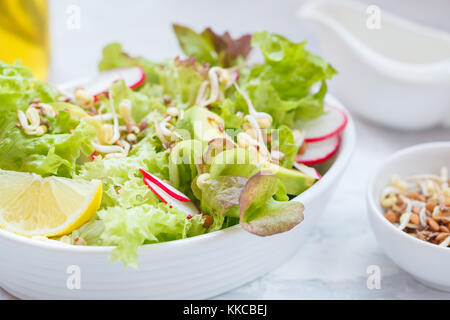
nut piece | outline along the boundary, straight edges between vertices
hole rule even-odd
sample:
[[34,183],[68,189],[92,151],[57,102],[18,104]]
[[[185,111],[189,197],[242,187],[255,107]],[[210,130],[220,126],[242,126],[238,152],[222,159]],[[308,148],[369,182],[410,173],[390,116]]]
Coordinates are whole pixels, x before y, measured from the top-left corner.
[[445,239],[450,235],[449,233],[445,233],[443,232],[441,233],[437,236],[436,236],[435,240],[440,243],[441,242]]
[[204,215],[203,217],[204,221],[203,227],[205,228],[209,228],[212,224],[213,223],[213,219],[212,217],[208,215]]
[[410,218],[410,222],[416,225],[419,225],[420,223],[420,219],[418,214],[414,213],[412,214],[411,214]]
[[433,219],[432,218],[428,218],[427,221],[428,224],[432,230],[436,232],[440,230],[439,224]]
[[398,218],[399,218],[397,214],[396,213],[392,211],[388,211],[387,213],[386,211],[385,218],[392,223],[394,223],[398,222]]
[[302,155],[306,153],[307,149],[307,144],[304,142],[299,148],[297,153],[298,155]]
[[416,192],[410,192],[405,195],[409,198],[414,200],[419,201],[425,202],[426,201],[425,197],[421,195]]
[[426,204],[426,209],[431,212],[433,212],[434,209],[437,204],[435,201],[428,201]]

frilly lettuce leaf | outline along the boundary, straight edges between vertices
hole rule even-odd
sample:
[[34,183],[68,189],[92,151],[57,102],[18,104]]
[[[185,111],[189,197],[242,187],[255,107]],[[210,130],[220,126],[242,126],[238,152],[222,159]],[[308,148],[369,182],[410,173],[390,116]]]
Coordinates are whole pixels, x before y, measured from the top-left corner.
[[40,98],[42,102],[50,102],[54,101],[57,95],[57,91],[53,88],[45,83],[37,80],[33,78],[31,71],[27,68],[18,64],[10,65],[4,63],[0,61],[0,111],[23,109],[27,107],[33,98]]
[[119,112],[119,105],[124,99],[128,99],[132,103],[131,116],[136,123],[140,123],[149,113],[155,110],[161,112],[165,110],[165,106],[161,102],[159,99],[152,98],[140,92],[131,90],[126,84],[124,80],[113,82],[110,88],[110,94],[113,98],[115,106],[117,112]]
[[[323,112],[323,100],[327,90],[326,81],[337,73],[326,61],[305,49],[305,42],[295,43],[281,36],[263,32],[252,34],[252,45],[259,48],[265,57],[265,63],[243,69],[241,73],[240,84],[249,94],[256,109],[271,114],[274,121],[274,127],[284,124],[292,127],[297,120],[307,121],[319,117]],[[320,87],[315,93],[313,88],[320,83]]]
[[195,104],[195,101],[197,97],[198,91],[203,81],[206,80],[208,68],[201,65],[191,60],[185,60],[175,59],[170,61],[163,67],[158,70],[159,74],[159,79],[158,84],[162,89],[163,94],[168,96],[175,105],[179,108],[185,109]]
[[264,79],[270,79],[276,91],[282,100],[296,100],[304,97],[308,95],[311,87],[315,84],[324,80],[329,79],[337,73],[328,62],[305,49],[306,42],[296,43],[292,42],[284,37],[266,32],[252,34],[252,45],[259,48],[265,57],[265,64],[257,66],[252,70],[253,76],[259,76]]
[[243,117],[236,114],[238,111],[242,111],[238,107],[231,99],[228,98],[223,101],[213,104],[211,110],[221,116],[224,121],[224,125],[225,129],[241,129],[242,125],[244,121]]
[[104,245],[111,245],[116,247],[112,252],[110,258],[113,261],[119,260],[124,262],[126,266],[138,267],[137,253],[138,247],[144,244],[168,241],[180,239],[201,234],[206,231],[202,226],[204,222],[200,215],[196,215],[190,219],[186,219],[186,214],[163,204],[155,206],[145,204],[127,209],[120,207],[112,207],[99,211],[98,215],[102,220],[104,224],[104,231],[101,235]]
[[101,236],[105,229],[104,221],[98,219],[96,217],[85,224],[78,229],[73,232],[71,236],[73,244],[78,237],[80,237],[86,241],[87,245],[92,246],[99,246],[103,245],[103,241]]
[[18,120],[16,109],[25,110],[34,98],[39,98],[41,102],[53,104],[58,94],[55,89],[43,82],[38,81],[33,78],[31,72],[25,67],[18,65],[8,65],[0,62],[0,168],[9,170],[32,172],[45,176],[54,175],[72,177],[77,167],[77,161],[81,155],[87,156],[92,153],[93,148],[90,142],[95,135],[95,130],[90,126],[64,110],[60,110],[56,118],[48,118],[50,126],[49,131],[41,137],[25,134],[16,124]]
[[239,201],[240,215],[240,223],[243,228],[249,232],[261,236],[267,236],[287,231],[293,228],[303,220],[303,204],[297,201],[276,201],[273,197],[277,192],[280,184],[278,178],[268,171],[260,171],[248,179],[240,195]]
[[66,130],[73,127],[76,121],[63,112],[61,119],[57,121],[57,133],[48,133],[40,137],[26,135],[21,128],[16,127],[17,116],[15,112],[4,112],[0,118],[0,168],[7,170],[33,172],[44,176],[51,175],[56,175],[68,177],[72,177],[77,167],[77,159],[82,155],[88,156],[94,151],[90,141],[95,137],[95,130],[89,125],[81,120],[72,132],[67,132]]
[[169,180],[168,159],[168,152],[157,152],[154,142],[151,136],[147,136],[137,144],[128,157],[124,158],[119,158],[103,159],[99,156],[95,157],[94,161],[85,163],[76,178],[87,179],[85,180],[100,179],[103,183],[103,188],[102,207],[113,206],[118,206],[125,208],[146,204],[155,204],[159,203],[159,199],[155,196],[143,182],[139,169],[144,169],[156,175],[162,179]]
[[200,61],[205,62],[211,65],[219,66],[227,68],[235,65],[241,60],[246,58],[251,49],[251,35],[244,35],[237,39],[233,39],[227,31],[222,35],[217,34],[209,28],[206,29],[200,33],[198,33],[187,27],[175,24],[174,23],[173,28],[181,48],[187,56],[194,57]]

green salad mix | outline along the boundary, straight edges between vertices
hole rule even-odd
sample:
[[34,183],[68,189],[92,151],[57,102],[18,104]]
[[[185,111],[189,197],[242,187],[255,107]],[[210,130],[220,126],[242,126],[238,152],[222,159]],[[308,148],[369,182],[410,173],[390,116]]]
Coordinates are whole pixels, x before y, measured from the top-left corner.
[[[208,28],[200,33],[179,25],[173,25],[174,31],[185,56],[158,62],[128,55],[118,43],[106,45],[99,66],[100,71],[139,66],[145,74],[145,81],[133,90],[122,80],[112,83],[107,92],[94,97],[81,88],[74,90],[73,95],[61,92],[46,83],[35,80],[28,69],[19,64],[9,65],[0,62],[0,169],[34,173],[44,177],[53,176],[89,180],[102,180],[103,188],[100,208],[91,220],[65,236],[52,238],[72,244],[81,238],[86,245],[115,246],[110,259],[123,261],[127,266],[137,266],[139,246],[191,237],[219,230],[238,224],[251,233],[264,236],[287,231],[303,220],[303,205],[296,201],[287,201],[312,186],[315,179],[293,168],[294,158],[300,146],[295,128],[296,122],[313,120],[322,115],[328,79],[337,74],[331,65],[305,48],[306,42],[294,43],[279,35],[263,32],[234,39],[227,33],[220,35]],[[142,172],[147,172],[188,198],[199,210],[196,215],[182,209],[185,202],[174,200],[174,204],[164,202],[152,183],[147,182]],[[259,50],[264,58],[262,62],[249,64],[251,50]]]

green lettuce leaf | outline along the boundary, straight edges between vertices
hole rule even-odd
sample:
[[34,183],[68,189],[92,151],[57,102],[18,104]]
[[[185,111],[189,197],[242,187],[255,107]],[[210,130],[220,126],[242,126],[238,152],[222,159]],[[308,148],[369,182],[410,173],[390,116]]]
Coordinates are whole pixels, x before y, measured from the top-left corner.
[[87,245],[92,246],[103,246],[103,241],[101,237],[102,233],[104,232],[105,228],[104,222],[96,217],[85,224],[78,229],[72,232],[71,238],[73,244],[78,237],[80,237],[86,241]]
[[[264,32],[252,34],[252,45],[258,47],[265,57],[265,63],[241,70],[240,84],[248,93],[256,109],[271,114],[273,118],[275,127],[284,124],[292,127],[297,120],[307,121],[319,117],[323,112],[323,102],[327,89],[325,80],[332,78],[337,73],[326,61],[305,49],[305,42],[299,43],[294,43],[281,36]],[[318,90],[314,93],[314,88],[320,84]]]
[[169,97],[172,103],[176,106],[184,109],[194,105],[197,97],[198,91],[202,83],[207,77],[207,73],[208,69],[191,60],[186,60],[174,59],[176,60],[169,61],[163,69],[160,69],[159,80],[159,85],[163,88],[162,92]]
[[137,144],[127,158],[119,158],[103,159],[99,156],[95,158],[92,162],[85,163],[81,168],[77,178],[88,180],[97,179],[102,180],[103,184],[103,194],[101,207],[114,206],[119,206],[123,208],[128,208],[145,204],[158,204],[160,201],[156,196],[143,182],[141,173],[139,171],[141,168],[154,174],[160,178],[167,180],[169,179],[168,161],[168,152],[157,152],[156,143],[151,136],[147,136]]
[[54,101],[57,95],[57,91],[53,88],[45,83],[37,80],[33,78],[31,71],[27,68],[18,64],[10,65],[4,63],[0,61],[0,111],[8,111],[19,109],[25,109],[33,99],[40,98],[42,102],[50,102]]
[[144,244],[168,241],[180,239],[201,234],[205,232],[205,228],[200,227],[205,223],[199,214],[190,219],[186,219],[186,214],[163,204],[155,206],[145,204],[140,206],[124,209],[120,207],[110,207],[98,212],[98,216],[102,219],[105,229],[101,236],[104,244],[117,247],[112,251],[110,259],[114,261],[118,260],[123,261],[126,266],[138,267],[137,253],[138,247]]
[[225,129],[241,129],[242,125],[244,121],[243,117],[236,114],[239,111],[243,111],[230,99],[228,98],[220,102],[214,103],[211,107],[211,111],[212,111],[221,116],[224,121],[224,125]]
[[[82,155],[88,156],[94,151],[91,142],[95,135],[95,129],[82,120],[70,134],[64,131],[68,128],[72,128],[74,124],[74,120],[63,113],[63,117],[59,120],[57,129],[66,133],[48,133],[40,137],[27,135],[21,129],[16,126],[17,117],[16,112],[4,112],[0,118],[0,165],[1,169],[28,172],[33,172],[44,176],[55,175],[69,177],[73,176],[77,167],[77,159]],[[69,125],[64,125],[64,122],[69,122]]]
[[[133,91],[126,85],[125,81],[121,80],[113,83],[110,88],[110,95],[114,98],[114,102],[115,106],[117,112],[119,112],[119,105],[124,99],[128,99],[132,104],[131,117],[136,123],[140,123],[149,113],[155,110],[161,112],[165,111],[165,107],[159,99],[152,98],[140,92]],[[109,103],[109,100],[106,102]]]

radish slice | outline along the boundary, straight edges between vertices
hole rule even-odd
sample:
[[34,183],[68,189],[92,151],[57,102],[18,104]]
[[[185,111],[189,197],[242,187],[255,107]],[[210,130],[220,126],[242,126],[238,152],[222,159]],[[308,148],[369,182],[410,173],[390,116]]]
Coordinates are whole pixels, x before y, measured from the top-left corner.
[[307,148],[305,153],[301,155],[297,155],[296,158],[297,162],[307,165],[311,165],[323,163],[330,158],[336,153],[339,148],[341,140],[340,135],[336,135],[332,137],[325,140],[322,140],[317,142],[307,143]]
[[155,176],[149,173],[142,169],[140,169],[140,170],[143,175],[145,179],[147,179],[161,189],[171,197],[179,201],[184,202],[189,202],[192,200],[172,186],[162,181],[162,180]]
[[308,166],[301,163],[296,163],[298,162],[294,163],[294,167],[301,172],[308,176],[313,178],[317,180],[321,180],[321,176],[318,171],[314,168]]
[[127,86],[132,89],[136,88],[142,84],[145,80],[146,76],[144,70],[139,66],[135,66],[133,67],[126,67],[113,69],[101,72],[94,78],[89,80],[83,81],[73,84],[68,87],[60,88],[63,92],[73,92],[77,88],[83,88],[89,93],[94,96],[95,100],[97,100],[99,95],[107,93],[112,83],[118,80],[124,80]]
[[192,217],[192,216],[200,213],[199,209],[190,201],[188,202],[184,201],[180,201],[172,197],[163,189],[149,179],[144,176],[143,181],[158,198],[165,203],[187,214],[187,217]]
[[326,105],[324,109],[325,114],[317,119],[302,124],[302,129],[306,131],[305,142],[315,142],[324,140],[337,135],[344,130],[348,122],[348,117],[346,113],[341,109],[334,106]]

